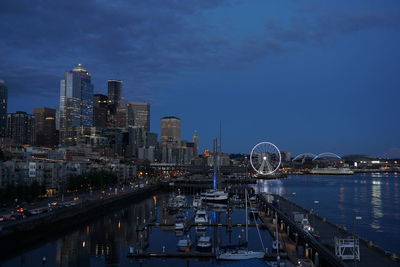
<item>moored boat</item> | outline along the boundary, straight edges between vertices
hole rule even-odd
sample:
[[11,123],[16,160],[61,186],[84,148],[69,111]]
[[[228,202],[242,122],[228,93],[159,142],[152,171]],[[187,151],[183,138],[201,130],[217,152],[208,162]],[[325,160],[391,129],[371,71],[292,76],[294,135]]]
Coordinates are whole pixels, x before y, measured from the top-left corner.
[[191,247],[192,243],[192,242],[189,235],[188,235],[185,237],[180,238],[177,244],[178,250],[183,251],[187,250],[186,249]]
[[208,236],[202,235],[204,236],[200,236],[197,243],[197,250],[202,251],[211,251],[212,246],[211,242],[211,238]]
[[227,202],[228,200],[228,193],[223,190],[211,189],[209,190],[208,190],[204,193],[201,194],[201,200],[207,202]]
[[265,256],[265,252],[256,251],[252,251],[247,249],[230,249],[228,250],[219,250],[218,249],[216,258],[219,260],[241,260],[257,258],[264,258]]
[[202,210],[198,210],[196,213],[194,220],[196,224],[202,224],[197,226],[196,225],[196,230],[204,230],[208,227],[205,225],[209,222],[207,214],[205,210],[201,209]]

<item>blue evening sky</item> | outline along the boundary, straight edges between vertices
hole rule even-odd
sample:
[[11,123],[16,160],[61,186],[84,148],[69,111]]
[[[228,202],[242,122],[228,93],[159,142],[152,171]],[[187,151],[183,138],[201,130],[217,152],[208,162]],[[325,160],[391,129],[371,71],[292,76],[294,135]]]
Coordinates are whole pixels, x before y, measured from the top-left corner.
[[81,62],[90,73],[97,93],[106,93],[107,79],[122,79],[124,83],[124,99],[151,102],[151,131],[159,132],[159,119],[164,116],[176,116],[182,118],[182,136],[189,141],[194,131],[199,133],[201,149],[212,147],[212,138],[219,136],[219,123],[222,121],[223,151],[234,153],[248,153],[258,141],[272,141],[282,150],[294,153],[331,151],[340,155],[355,154],[400,157],[400,108],[398,104],[400,97],[400,2],[395,0],[314,1],[288,0],[277,1],[257,0],[165,0],[127,1],[86,0],[56,1],[4,0],[0,2],[0,76],[9,88],[9,112],[20,110],[31,112],[34,107],[57,107],[59,100],[59,83],[65,71]]

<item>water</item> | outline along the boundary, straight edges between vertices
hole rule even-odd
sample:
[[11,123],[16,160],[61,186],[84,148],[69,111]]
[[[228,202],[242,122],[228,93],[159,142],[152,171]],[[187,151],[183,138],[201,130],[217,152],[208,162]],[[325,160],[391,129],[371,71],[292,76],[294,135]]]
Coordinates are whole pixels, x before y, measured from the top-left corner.
[[[308,209],[314,209],[320,215],[335,223],[346,226],[350,231],[354,230],[361,236],[372,241],[387,250],[400,254],[400,193],[399,186],[400,178],[392,174],[386,175],[357,174],[353,176],[293,176],[287,179],[260,182],[256,187],[261,192],[277,193],[292,200]],[[136,230],[138,221],[148,220],[156,215],[158,220],[171,219],[164,215],[161,208],[167,199],[167,195],[160,194],[119,210],[113,211],[86,224],[48,240],[5,262],[3,266],[42,266],[42,257],[46,255],[47,261],[46,266],[150,266],[209,266],[216,264],[215,260],[181,259],[146,259],[142,261],[131,260],[126,257],[129,246],[136,243],[138,239]],[[150,233],[148,250],[161,252],[164,245],[168,251],[176,251],[177,238],[174,231],[153,227]],[[222,244],[237,243],[239,234],[243,235],[242,228],[237,227],[229,237],[224,228],[218,229]],[[249,227],[250,248],[254,250],[262,250],[256,229]],[[244,223],[244,209],[236,209],[232,216],[233,223]],[[216,212],[209,211],[208,216],[217,218],[223,224],[226,220],[226,211]],[[271,249],[272,239],[266,231],[260,231],[265,246]],[[213,231],[208,227],[208,234],[214,239]],[[195,235],[195,228],[190,233],[193,242]],[[361,220],[354,220],[355,216],[363,217]]]
[[[395,174],[356,174],[352,176],[308,176],[304,175],[292,176],[287,179],[259,182],[256,188],[261,192],[269,192],[281,195],[308,209],[313,209],[318,214],[332,222],[341,225],[345,225],[347,229],[371,241],[386,250],[400,254],[400,190],[399,186],[400,182],[400,177]],[[356,220],[356,216],[362,218]]]
[[[158,222],[170,222],[175,221],[175,215],[170,215],[162,210],[162,206],[168,202],[168,195],[160,194],[148,198],[140,202],[110,213],[91,222],[45,242],[5,262],[3,266],[42,266],[42,257],[45,256],[47,260],[46,266],[159,266],[165,265],[172,266],[210,266],[218,263],[213,259],[206,260],[190,259],[149,259],[139,260],[126,258],[129,248],[140,240],[136,229],[139,224],[146,220],[146,222],[155,217]],[[172,227],[152,227],[148,236],[149,246],[147,251],[154,252],[162,252],[164,245],[167,251],[177,251],[176,245],[178,240]],[[245,236],[244,227],[234,227],[234,232],[228,233],[224,227],[216,228],[208,227],[207,233],[214,240],[217,236],[212,229],[216,229],[220,238],[221,245],[237,244],[239,240],[238,235]],[[262,251],[262,247],[256,227],[249,227],[249,248],[253,250]],[[210,208],[207,215],[220,223],[226,223],[227,217],[227,211],[214,211]],[[245,223],[245,212],[241,207],[232,211],[232,223]],[[261,235],[264,246],[271,250],[272,240],[268,232],[261,230]],[[193,242],[195,243],[196,231],[193,226],[189,233]],[[192,215],[193,211],[189,209],[188,216]]]

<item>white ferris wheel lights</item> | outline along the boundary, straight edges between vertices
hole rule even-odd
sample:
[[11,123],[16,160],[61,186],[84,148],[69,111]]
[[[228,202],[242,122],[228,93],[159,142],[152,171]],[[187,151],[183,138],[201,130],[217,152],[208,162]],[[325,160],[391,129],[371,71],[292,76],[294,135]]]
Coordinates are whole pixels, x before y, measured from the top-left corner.
[[254,146],[251,152],[250,157],[250,163],[252,167],[258,174],[263,175],[269,175],[275,173],[279,169],[281,162],[281,154],[277,146],[269,142],[261,142]]

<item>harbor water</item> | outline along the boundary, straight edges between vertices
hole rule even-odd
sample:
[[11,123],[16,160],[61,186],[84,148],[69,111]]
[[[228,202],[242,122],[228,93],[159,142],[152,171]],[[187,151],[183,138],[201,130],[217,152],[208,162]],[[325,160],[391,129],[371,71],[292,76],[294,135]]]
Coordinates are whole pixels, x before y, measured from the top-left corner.
[[[177,215],[166,212],[164,208],[168,202],[170,195],[166,193],[160,193],[136,203],[113,210],[89,222],[69,231],[55,236],[43,238],[43,242],[18,253],[4,262],[2,266],[157,266],[210,266],[221,263],[214,259],[178,258],[163,259],[159,258],[134,259],[126,257],[130,247],[137,246],[142,242],[148,244],[147,251],[158,253],[163,251],[170,252],[176,252],[178,238],[173,226],[151,226],[147,234],[138,232],[139,226],[149,222],[174,223]],[[373,242],[388,251],[400,254],[400,195],[399,184],[400,178],[393,174],[356,174],[352,176],[320,176],[298,175],[279,180],[261,180],[253,187],[257,192],[279,194],[293,201],[307,209],[313,209],[319,215],[326,218],[333,223],[346,226],[350,233],[354,231],[359,235]],[[233,227],[233,232],[228,232],[225,227],[214,227],[208,226],[205,234],[212,238],[214,246],[216,241],[221,245],[236,244],[245,237],[244,227]],[[272,239],[268,231],[260,230],[262,241],[261,244],[256,227],[249,227],[249,249],[262,252],[263,246],[271,251]],[[213,222],[226,223],[230,215],[224,207],[207,208],[207,215]],[[244,207],[235,207],[231,213],[231,223],[245,223],[245,214]],[[189,234],[192,241],[195,245],[198,237],[194,226],[185,236]],[[194,214],[194,209],[187,209],[183,212],[188,218],[192,218]],[[191,205],[193,195],[187,195],[189,205]],[[46,257],[45,265],[41,260]],[[197,249],[193,245],[192,250]]]
[[[168,252],[177,252],[177,242],[179,238],[173,226],[150,226],[148,233],[137,231],[143,223],[156,222],[174,224],[177,214],[171,214],[163,208],[169,200],[170,194],[159,194],[148,198],[142,201],[109,213],[75,229],[57,236],[48,239],[34,247],[6,261],[3,266],[127,266],[160,266],[164,265],[173,266],[210,266],[220,263],[210,258],[198,259],[194,258],[186,259],[173,258],[163,259],[158,258],[130,259],[127,255],[131,246],[147,245],[146,251],[155,253]],[[216,241],[221,245],[234,245],[245,241],[245,226],[233,227],[231,232],[228,232],[226,227],[216,227],[208,226],[205,234],[211,237],[214,245]],[[207,214],[213,223],[226,224],[230,216],[232,224],[245,224],[245,207],[235,207],[230,214],[223,206],[207,207]],[[256,251],[263,251],[263,244],[270,252],[272,249],[272,238],[267,230],[260,230],[262,244],[255,226],[248,228],[249,249]],[[191,250],[196,250],[196,239],[204,233],[196,231],[196,227],[192,226],[183,236],[189,235],[193,243]],[[193,218],[194,209],[187,209],[182,213],[189,218]],[[187,195],[188,205],[192,204],[192,195]],[[249,223],[254,225],[254,219],[247,215]],[[42,258],[46,256],[46,265],[42,264]]]
[[319,215],[326,218],[333,223],[343,225],[351,232],[356,232],[359,236],[371,241],[387,251],[393,252],[400,256],[400,178],[397,174],[381,173],[374,173],[372,174],[356,174],[347,176],[294,175],[286,179],[278,180],[268,180],[259,181],[255,189],[259,192],[278,194],[291,200],[301,206],[309,210],[313,210]]

